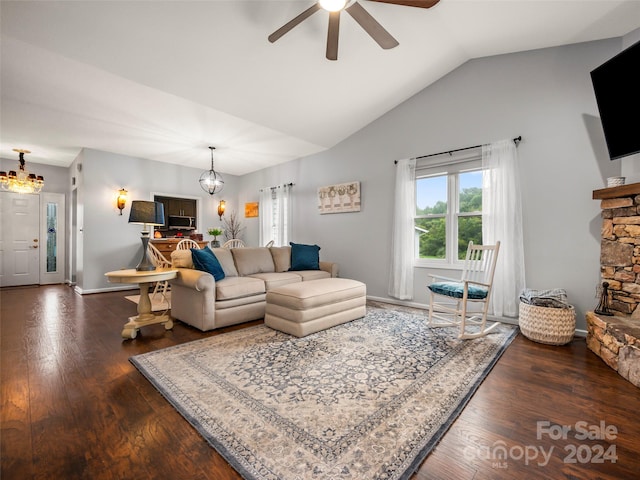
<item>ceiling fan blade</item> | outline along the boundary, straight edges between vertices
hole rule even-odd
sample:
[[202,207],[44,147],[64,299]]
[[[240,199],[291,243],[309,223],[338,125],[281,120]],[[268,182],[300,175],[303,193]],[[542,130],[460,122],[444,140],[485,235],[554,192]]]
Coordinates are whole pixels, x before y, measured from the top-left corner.
[[359,3],[355,2],[350,6],[346,10],[363,29],[384,49],[390,49],[399,45],[398,41],[375,20]]
[[318,2],[300,14],[271,34],[268,38],[269,42],[273,43],[276,41],[314,13],[320,9],[321,7]]
[[369,0],[371,1],[375,1],[377,2],[391,4],[407,6],[423,8],[430,8],[437,4],[441,0]]
[[329,21],[328,34],[327,39],[326,58],[330,60],[337,60],[338,52],[339,27],[340,17],[340,10],[335,12],[330,12]]

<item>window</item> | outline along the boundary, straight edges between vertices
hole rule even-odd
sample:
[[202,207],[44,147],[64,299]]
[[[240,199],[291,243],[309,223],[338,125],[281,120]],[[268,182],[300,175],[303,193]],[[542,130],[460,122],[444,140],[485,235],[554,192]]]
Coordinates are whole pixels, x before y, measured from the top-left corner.
[[46,222],[47,226],[46,247],[46,272],[49,273],[58,271],[57,266],[57,255],[58,251],[57,244],[57,234],[58,216],[57,212],[58,204],[49,202],[50,203],[46,203]]
[[477,244],[482,244],[482,174],[480,152],[465,150],[464,155],[448,158],[444,161],[432,158],[416,166],[416,207],[414,221],[416,266],[452,267],[464,260],[469,240]]

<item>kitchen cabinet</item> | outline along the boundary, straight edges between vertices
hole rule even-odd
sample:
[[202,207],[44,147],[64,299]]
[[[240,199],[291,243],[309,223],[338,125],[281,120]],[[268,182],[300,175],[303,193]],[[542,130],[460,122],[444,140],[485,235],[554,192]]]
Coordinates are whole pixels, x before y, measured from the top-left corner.
[[169,198],[168,205],[169,214],[172,215],[187,216],[196,217],[196,201],[191,199]]

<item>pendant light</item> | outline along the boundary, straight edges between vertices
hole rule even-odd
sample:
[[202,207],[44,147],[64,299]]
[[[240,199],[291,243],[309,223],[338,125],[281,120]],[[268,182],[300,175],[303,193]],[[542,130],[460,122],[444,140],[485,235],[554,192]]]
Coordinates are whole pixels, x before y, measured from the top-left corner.
[[213,152],[215,149],[215,147],[211,146],[209,148],[211,152],[211,166],[210,170],[202,173],[199,179],[199,181],[201,188],[212,196],[217,193],[221,192],[224,186],[224,181],[219,173],[215,171],[214,166]]
[[37,176],[26,169],[25,166],[24,154],[32,153],[28,150],[20,149],[12,149],[19,154],[19,169],[17,172],[12,170],[8,174],[4,171],[0,171],[0,185],[3,190],[19,193],[28,193],[26,194],[38,193],[41,191],[44,185],[44,176]]

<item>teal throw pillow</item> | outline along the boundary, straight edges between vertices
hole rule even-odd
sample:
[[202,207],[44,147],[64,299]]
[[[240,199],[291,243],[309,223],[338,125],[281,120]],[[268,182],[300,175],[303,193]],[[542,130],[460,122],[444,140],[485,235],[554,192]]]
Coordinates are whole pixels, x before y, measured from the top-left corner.
[[191,250],[194,267],[198,270],[210,273],[214,277],[215,281],[219,281],[225,278],[225,273],[220,263],[212,250],[207,247],[203,249],[192,248]]
[[316,245],[297,244],[290,241],[291,251],[291,264],[290,271],[315,270],[320,270],[319,261],[319,253],[320,247]]

